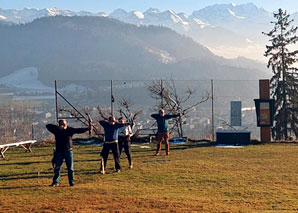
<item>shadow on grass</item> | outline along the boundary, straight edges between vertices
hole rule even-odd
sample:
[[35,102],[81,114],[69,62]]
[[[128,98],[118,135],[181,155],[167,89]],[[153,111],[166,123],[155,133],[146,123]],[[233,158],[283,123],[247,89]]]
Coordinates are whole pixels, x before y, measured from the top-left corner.
[[[24,180],[31,179],[48,178],[52,178],[53,176],[53,170],[54,169],[50,168],[46,171],[44,171],[39,173],[35,172],[25,173],[17,173],[4,175],[0,175],[0,180],[4,181],[13,180]],[[79,169],[74,171],[75,175],[84,175],[88,176],[93,175],[101,175],[99,172],[99,167],[98,165],[98,169]],[[104,175],[112,174],[116,173],[115,172],[114,168],[111,167],[106,169],[106,174]],[[61,176],[67,176],[67,169],[62,167]],[[0,187],[1,190],[4,187]]]
[[[5,187],[0,187],[1,190],[6,190],[21,189],[29,189],[36,188],[34,189],[39,188],[54,188],[48,185],[50,184],[38,184],[38,183],[35,185],[21,186],[17,186],[11,187],[13,186]],[[60,187],[53,187],[57,189],[62,188],[67,188],[71,187],[67,184],[63,185],[58,186]]]
[[[0,175],[0,180],[5,180],[3,181],[10,180],[22,180],[31,179],[48,178],[52,178],[53,176],[53,171],[54,170],[50,169],[47,171],[42,172],[38,173],[36,172],[26,173],[22,173],[7,175]],[[90,175],[99,174],[99,168],[98,170],[94,169],[90,169],[84,170],[80,169],[82,170],[75,170],[75,175]],[[64,169],[63,167],[61,174],[62,176],[67,175],[67,169]],[[0,187],[0,189],[2,188],[4,187]],[[112,172],[108,172],[111,173],[113,173]],[[112,171],[112,169],[110,170]]]
[[29,155],[23,155],[18,158],[25,158],[40,157],[51,157],[53,154],[54,153],[44,154],[32,153],[34,152],[30,153],[26,153]]
[[[32,179],[47,178],[51,178],[53,176],[53,172],[51,171],[46,171],[48,172],[43,172],[38,174],[37,172],[27,173],[23,173],[8,175],[0,175],[0,180],[5,180],[3,181],[12,180],[21,180]],[[1,190],[1,186],[0,188]]]
[[[22,190],[35,188],[35,189],[38,188],[54,188],[48,184],[42,184],[37,182],[33,186],[32,184],[23,186],[8,186],[0,187],[0,190],[7,190],[22,189]],[[69,188],[70,186],[66,183],[63,185],[58,186],[60,187],[55,187],[56,189],[63,188],[67,188],[65,187]]]
[[21,162],[7,163],[2,163],[4,164],[0,163],[0,165],[6,166],[13,165],[25,165],[38,164],[42,164],[44,163],[51,164],[51,161],[36,161],[32,162]]
[[0,187],[1,190],[6,190],[21,189],[28,189],[33,187],[30,185],[27,186],[14,186],[4,187]]
[[181,150],[194,148],[207,147],[211,147],[216,146],[216,143],[212,142],[207,142],[205,143],[193,143],[181,144],[173,146],[174,145],[170,146],[172,145],[169,146],[172,147],[173,150]]

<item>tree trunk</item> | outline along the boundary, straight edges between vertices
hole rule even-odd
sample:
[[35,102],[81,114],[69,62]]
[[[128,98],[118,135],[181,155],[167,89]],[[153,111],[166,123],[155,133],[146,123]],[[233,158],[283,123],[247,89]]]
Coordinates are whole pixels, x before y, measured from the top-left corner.
[[[287,110],[286,101],[286,91],[285,87],[286,83],[286,76],[285,78],[286,73],[284,49],[284,39],[283,39],[282,40],[282,47],[281,45],[282,51],[282,86],[283,96],[282,94],[283,100],[283,125],[283,135],[285,140],[289,139],[288,138],[287,125],[287,115],[286,108]],[[282,38],[283,38],[283,30],[282,31],[283,26],[282,24],[281,28],[281,32]]]

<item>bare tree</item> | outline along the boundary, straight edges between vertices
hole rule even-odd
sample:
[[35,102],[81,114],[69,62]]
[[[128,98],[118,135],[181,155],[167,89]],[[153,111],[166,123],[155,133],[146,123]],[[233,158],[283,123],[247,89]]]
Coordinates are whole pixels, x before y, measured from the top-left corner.
[[[179,95],[174,79],[171,80],[161,81],[153,81],[147,86],[147,90],[148,90],[152,98],[158,101],[157,106],[158,109],[163,108],[166,113],[175,114],[180,113],[183,115],[187,115],[191,109],[197,106],[202,103],[209,101],[210,96],[208,92],[204,95],[200,101],[197,101],[187,106],[183,106],[192,99],[196,91],[189,87],[186,90],[182,95]],[[176,132],[179,137],[183,137],[184,133],[183,132],[183,121],[181,118],[177,118],[174,120],[174,124],[170,130],[170,132]]]
[[99,115],[99,119],[97,120],[103,120],[101,119],[105,120],[108,120],[111,115],[111,112],[108,112],[104,110],[98,106],[97,108]]
[[118,105],[120,109],[119,110],[120,115],[126,118],[127,121],[133,123],[131,124],[135,124],[135,121],[138,116],[144,111],[140,110],[135,110],[133,113],[131,109],[133,105],[133,102],[131,100],[123,98],[120,98],[119,102],[118,100]]
[[[70,107],[64,107],[59,109],[59,112],[65,114],[70,117],[63,117],[67,119],[73,118],[77,121],[78,121],[87,126],[91,125],[93,128],[94,133],[97,135],[101,135],[102,133],[100,130],[99,126],[96,124],[99,122],[93,122],[92,116],[91,115],[92,113],[89,107],[85,107],[85,108],[79,111],[74,109]],[[90,132],[89,130],[89,136],[93,135],[92,134],[91,130]],[[82,111],[83,113],[79,112]]]
[[22,106],[14,104],[6,106],[1,106],[0,111],[1,118],[2,118],[0,122],[1,123],[0,127],[1,137],[0,135],[1,141],[1,143],[5,142],[4,143],[17,141],[31,139],[32,137],[32,124],[34,123],[34,119],[35,113],[27,107]]

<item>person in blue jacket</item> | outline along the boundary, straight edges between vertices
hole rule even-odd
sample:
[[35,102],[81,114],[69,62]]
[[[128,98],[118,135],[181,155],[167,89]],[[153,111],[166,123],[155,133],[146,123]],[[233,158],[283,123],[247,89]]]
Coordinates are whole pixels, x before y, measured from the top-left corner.
[[155,119],[157,122],[157,124],[158,130],[156,138],[157,138],[157,147],[155,155],[157,156],[160,155],[162,138],[165,142],[166,154],[167,155],[169,155],[169,133],[168,124],[167,120],[173,118],[180,117],[182,116],[181,113],[174,115],[166,115],[164,109],[160,109],[159,112],[159,114],[152,114],[151,117]]
[[103,120],[99,121],[100,125],[102,125],[104,129],[104,132],[105,140],[101,154],[103,161],[101,164],[100,169],[100,173],[104,174],[105,172],[106,164],[108,159],[109,151],[112,150],[113,155],[115,163],[115,166],[116,172],[120,172],[121,168],[120,163],[120,158],[118,142],[118,131],[120,128],[131,124],[129,123],[117,123],[115,117],[111,116],[112,117],[109,117],[108,121]]

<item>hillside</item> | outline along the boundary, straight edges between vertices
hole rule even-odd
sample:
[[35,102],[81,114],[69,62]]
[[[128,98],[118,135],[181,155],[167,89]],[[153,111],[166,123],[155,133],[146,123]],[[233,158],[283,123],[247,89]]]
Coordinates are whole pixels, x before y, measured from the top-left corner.
[[148,79],[173,76],[173,78],[192,79],[210,78],[221,79],[256,79],[268,76],[264,65],[264,70],[256,70],[253,65],[250,69],[246,64],[234,66],[235,62],[215,56],[206,48],[187,37],[181,35],[168,28],[152,26],[136,26],[105,17],[94,17],[80,16],[70,17],[57,16],[37,19],[31,23],[16,25],[0,25],[1,38],[0,43],[1,48],[0,57],[0,75],[4,76],[16,70],[26,67],[37,67],[39,71],[39,77],[43,82],[48,83],[56,79],[141,79]]

